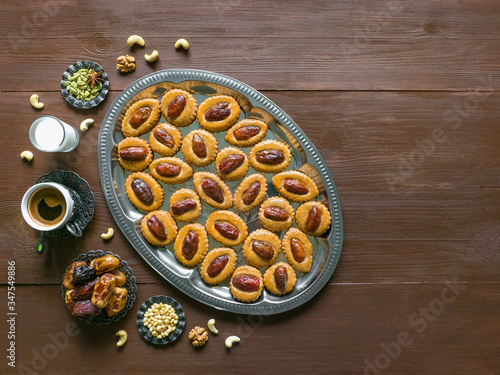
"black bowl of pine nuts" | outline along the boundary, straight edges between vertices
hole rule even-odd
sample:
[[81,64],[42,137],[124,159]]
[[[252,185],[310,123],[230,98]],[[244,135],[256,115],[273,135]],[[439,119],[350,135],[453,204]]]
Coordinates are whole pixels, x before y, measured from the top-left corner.
[[168,344],[176,340],[183,332],[185,324],[185,316],[184,311],[179,303],[169,296],[158,295],[147,299],[141,306],[137,315],[137,324],[139,332],[145,340],[152,343],[161,345]]

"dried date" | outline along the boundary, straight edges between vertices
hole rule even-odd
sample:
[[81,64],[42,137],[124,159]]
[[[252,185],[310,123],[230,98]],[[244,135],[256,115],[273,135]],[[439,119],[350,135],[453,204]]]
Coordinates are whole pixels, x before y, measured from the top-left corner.
[[302,243],[299,239],[295,238],[290,239],[290,244],[291,252],[293,257],[296,262],[300,263],[304,261],[306,256],[305,249]]
[[264,259],[269,260],[273,258],[274,254],[274,248],[270,243],[263,241],[253,240],[251,246],[252,250],[258,255]]
[[171,212],[175,215],[181,215],[196,208],[198,203],[194,200],[190,199],[184,199],[173,204],[171,208]]
[[197,233],[195,231],[189,230],[183,240],[181,250],[183,255],[185,259],[190,260],[191,260],[197,251],[198,249],[199,241],[199,237]]
[[279,207],[275,206],[270,206],[265,208],[263,213],[264,217],[270,220],[277,221],[287,221],[289,218],[289,214],[283,209]]
[[175,142],[172,136],[164,129],[160,127],[158,127],[154,129],[153,134],[154,138],[160,143],[170,148],[172,148],[175,144]]
[[209,178],[205,178],[201,183],[201,187],[204,193],[213,200],[218,203],[220,203],[224,202],[224,195],[222,190],[220,186],[214,180]]
[[154,196],[152,191],[150,187],[146,182],[141,179],[134,179],[131,184],[131,187],[134,193],[139,200],[143,203],[148,206],[152,205],[154,202]]
[[276,165],[283,163],[285,160],[285,156],[283,152],[279,150],[261,150],[263,151],[258,151],[256,154],[256,160],[261,163],[265,164],[269,164]]
[[205,120],[209,122],[221,121],[227,118],[231,113],[231,109],[228,102],[220,102],[209,108],[205,114]]
[[226,253],[215,258],[210,264],[207,268],[207,273],[209,277],[213,278],[219,275],[229,262],[229,257]]
[[285,179],[283,186],[284,189],[294,194],[300,195],[304,195],[310,192],[307,186],[302,182],[296,179]]
[[257,278],[253,276],[249,275],[238,275],[231,280],[232,285],[236,288],[244,292],[246,292],[250,293],[258,291],[260,288],[260,280]]
[[131,117],[129,121],[131,126],[135,129],[147,121],[151,114],[153,110],[149,107],[142,107],[135,111],[133,115]]
[[310,233],[314,233],[318,228],[321,222],[321,218],[322,214],[321,209],[315,206],[313,206],[310,210],[307,217],[305,224],[305,231]]
[[164,241],[168,238],[167,237],[166,231],[164,226],[160,219],[157,216],[153,215],[146,221],[146,224],[149,230],[153,235],[155,237],[160,241]]
[[178,176],[181,172],[181,167],[175,164],[163,162],[160,163],[159,163],[155,166],[155,170],[160,176],[167,177],[174,177]]
[[274,278],[277,288],[281,293],[285,293],[286,289],[287,281],[287,271],[286,267],[282,266],[277,266],[274,272]]
[[193,152],[198,158],[203,159],[207,157],[207,148],[205,143],[203,139],[200,135],[196,134],[195,134],[192,139],[192,150]]
[[180,115],[184,109],[186,104],[186,98],[183,94],[176,96],[170,103],[167,110],[167,117],[171,119],[177,118]]
[[214,223],[214,227],[223,237],[234,240],[238,239],[240,233],[238,229],[233,225],[227,222],[217,221]]
[[261,189],[261,184],[259,181],[255,181],[246,189],[242,195],[242,200],[245,205],[249,205],[253,203],[259,193]]
[[128,147],[119,151],[119,154],[120,158],[126,161],[140,161],[144,160],[148,156],[149,150],[143,147]]
[[223,174],[229,174],[235,170],[243,164],[245,160],[244,156],[240,154],[231,154],[233,155],[229,155],[223,159],[220,163],[218,167],[220,173]]
[[234,131],[234,136],[237,140],[242,141],[247,140],[259,134],[260,132],[260,128],[256,126],[247,125],[240,128]]

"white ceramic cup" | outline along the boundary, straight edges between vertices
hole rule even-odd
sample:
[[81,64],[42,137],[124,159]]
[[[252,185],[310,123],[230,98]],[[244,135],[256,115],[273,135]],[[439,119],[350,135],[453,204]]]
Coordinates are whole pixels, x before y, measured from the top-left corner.
[[[21,209],[24,220],[33,228],[40,231],[52,231],[65,227],[69,232],[75,236],[80,237],[82,233],[78,224],[71,222],[75,208],[75,203],[68,188],[64,185],[52,182],[42,182],[34,185],[27,190],[22,199],[21,204]],[[59,191],[62,195],[65,201],[66,208],[62,220],[53,225],[42,225],[31,216],[29,212],[29,206],[30,198],[39,190],[47,187],[51,187]]]

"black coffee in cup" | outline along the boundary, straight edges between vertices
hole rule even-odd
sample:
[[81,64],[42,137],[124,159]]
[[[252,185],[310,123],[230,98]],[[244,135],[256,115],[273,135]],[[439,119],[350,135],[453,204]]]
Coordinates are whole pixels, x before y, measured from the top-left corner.
[[51,186],[45,186],[35,191],[29,198],[27,206],[29,215],[33,221],[44,227],[51,227],[57,225],[64,219],[66,212],[66,202],[62,193],[57,189]]

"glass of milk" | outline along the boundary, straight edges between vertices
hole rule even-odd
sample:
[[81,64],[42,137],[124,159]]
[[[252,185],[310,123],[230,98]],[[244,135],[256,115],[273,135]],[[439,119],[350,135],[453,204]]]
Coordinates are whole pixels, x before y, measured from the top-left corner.
[[77,130],[53,116],[41,116],[33,122],[30,128],[29,135],[30,141],[36,149],[46,152],[68,152],[73,150],[78,146],[79,140],[79,135]]

